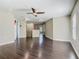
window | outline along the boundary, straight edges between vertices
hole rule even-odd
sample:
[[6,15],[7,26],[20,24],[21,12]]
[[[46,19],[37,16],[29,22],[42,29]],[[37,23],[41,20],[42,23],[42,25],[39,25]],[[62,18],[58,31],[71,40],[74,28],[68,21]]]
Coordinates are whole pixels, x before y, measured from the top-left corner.
[[74,14],[72,21],[72,36],[75,41],[76,39],[76,14]]

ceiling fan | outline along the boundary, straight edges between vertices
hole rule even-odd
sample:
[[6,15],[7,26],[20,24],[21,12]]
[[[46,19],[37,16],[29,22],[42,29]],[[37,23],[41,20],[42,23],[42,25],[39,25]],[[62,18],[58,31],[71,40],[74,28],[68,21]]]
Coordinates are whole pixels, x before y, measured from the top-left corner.
[[30,9],[33,11],[26,14],[31,14],[35,16],[36,18],[38,14],[44,14],[46,12],[36,12],[36,9],[32,8]]

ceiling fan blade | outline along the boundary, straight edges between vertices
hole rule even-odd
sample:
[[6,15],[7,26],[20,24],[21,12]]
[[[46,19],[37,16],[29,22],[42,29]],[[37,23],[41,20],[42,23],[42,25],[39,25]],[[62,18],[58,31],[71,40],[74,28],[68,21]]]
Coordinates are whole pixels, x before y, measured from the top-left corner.
[[34,8],[32,8],[33,13],[35,13],[36,12]]
[[16,11],[32,11],[29,9],[16,9]]
[[37,12],[37,14],[44,14],[46,12]]
[[32,13],[26,13],[29,14],[34,14]]

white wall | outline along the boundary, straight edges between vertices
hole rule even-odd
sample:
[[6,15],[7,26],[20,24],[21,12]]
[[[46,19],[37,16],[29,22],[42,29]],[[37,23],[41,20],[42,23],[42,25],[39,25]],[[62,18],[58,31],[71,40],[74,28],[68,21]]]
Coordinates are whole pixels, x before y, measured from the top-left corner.
[[0,11],[0,45],[3,44],[9,43],[14,41],[15,39],[15,26],[14,22],[15,18],[14,17],[11,13],[3,11]]
[[[77,32],[76,30],[77,35],[76,33],[77,37],[76,35],[77,39],[75,41],[72,37],[71,42],[71,43],[78,56],[79,58],[79,0],[78,0],[77,4],[76,4],[74,9],[71,15],[71,22],[75,13],[76,14],[76,18],[77,24],[76,22],[77,28]],[[71,26],[72,28],[72,25]]]
[[53,20],[51,19],[47,21],[45,27],[46,25],[45,29],[46,27],[45,32],[45,36],[51,39],[53,39]]
[[19,27],[20,30],[20,38],[26,38],[27,37],[26,28],[26,23],[25,19],[21,19],[20,22],[20,26],[19,24],[20,28]]
[[70,41],[71,36],[70,35],[70,17],[66,16],[68,17],[63,17],[53,18],[53,40],[66,41]]

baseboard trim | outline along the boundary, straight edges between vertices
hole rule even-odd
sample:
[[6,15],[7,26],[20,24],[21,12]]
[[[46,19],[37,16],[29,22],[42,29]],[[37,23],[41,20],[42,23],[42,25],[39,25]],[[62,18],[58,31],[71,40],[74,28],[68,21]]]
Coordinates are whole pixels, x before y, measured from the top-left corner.
[[74,47],[70,41],[70,44],[72,47],[77,57],[79,58],[79,54],[78,54],[76,49]]
[[79,54],[73,44],[70,42],[70,44],[72,47],[77,57],[79,58]]
[[45,36],[45,38],[52,40],[54,40],[50,38]]
[[1,43],[0,42],[0,46],[6,45],[9,44],[16,42],[14,41],[9,41],[11,42]]
[[52,40],[59,41],[66,42],[70,42],[70,40],[66,40],[58,39],[54,39]]
[[53,39],[47,36],[44,36],[48,39],[53,40]]
[[58,39],[52,39],[46,36],[45,37],[51,40],[57,41],[66,42],[72,42],[70,40],[66,40]]

